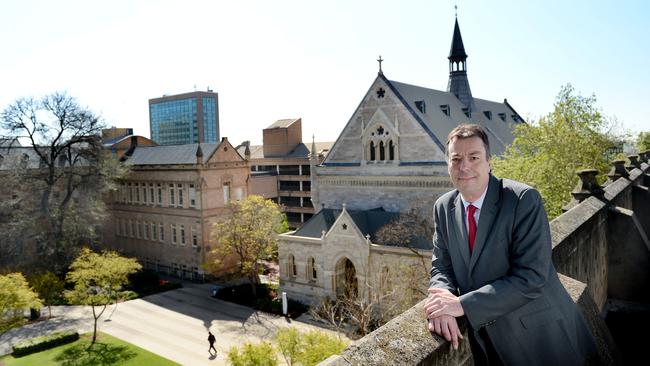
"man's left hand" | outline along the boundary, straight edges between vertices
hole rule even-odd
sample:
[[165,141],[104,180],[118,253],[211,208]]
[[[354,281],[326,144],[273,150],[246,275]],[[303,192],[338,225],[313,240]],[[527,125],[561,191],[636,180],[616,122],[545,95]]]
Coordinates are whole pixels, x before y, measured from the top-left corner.
[[427,318],[432,319],[444,315],[449,315],[455,317],[459,317],[464,315],[464,311],[458,297],[446,289],[434,288],[429,288],[428,290],[431,296],[425,303],[424,307],[426,312]]

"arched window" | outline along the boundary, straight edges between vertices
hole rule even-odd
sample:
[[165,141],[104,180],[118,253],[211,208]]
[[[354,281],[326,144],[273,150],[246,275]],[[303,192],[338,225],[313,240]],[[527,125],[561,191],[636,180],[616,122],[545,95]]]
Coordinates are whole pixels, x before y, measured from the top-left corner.
[[375,149],[375,145],[373,141],[370,142],[369,155],[370,159],[368,159],[372,161],[376,160]]
[[386,160],[385,157],[385,149],[384,142],[382,141],[380,141],[379,148],[379,160],[382,161]]
[[371,130],[369,136],[365,137],[368,139],[366,158],[368,162],[384,162],[396,160],[399,153],[396,145],[396,141],[392,136],[390,130],[385,129],[383,126],[379,125]]
[[295,277],[297,274],[297,270],[295,261],[295,257],[291,254],[288,256],[287,267],[287,273],[289,277]]
[[307,272],[306,272],[308,280],[313,281],[317,280],[317,272],[315,260],[313,257],[310,257],[307,262]]
[[391,139],[389,142],[389,160],[394,160],[394,147],[393,142]]

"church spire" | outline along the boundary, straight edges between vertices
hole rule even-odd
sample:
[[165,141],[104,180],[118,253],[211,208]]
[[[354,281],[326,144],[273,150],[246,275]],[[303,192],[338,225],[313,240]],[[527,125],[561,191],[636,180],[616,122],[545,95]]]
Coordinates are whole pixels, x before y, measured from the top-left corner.
[[455,95],[465,107],[467,116],[471,118],[471,113],[476,110],[469,83],[467,76],[466,60],[468,56],[465,51],[459,26],[457,18],[456,17],[450,53],[448,57],[449,61],[449,68],[450,74],[447,91]]

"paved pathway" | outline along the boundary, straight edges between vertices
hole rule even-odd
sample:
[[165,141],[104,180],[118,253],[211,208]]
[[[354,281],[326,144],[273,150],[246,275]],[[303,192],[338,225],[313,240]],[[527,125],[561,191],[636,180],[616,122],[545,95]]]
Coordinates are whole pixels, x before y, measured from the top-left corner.
[[[100,330],[184,365],[225,365],[226,355],[231,346],[243,344],[246,340],[254,343],[264,340],[270,340],[279,327],[297,327],[302,330],[321,329],[301,321],[289,321],[282,317],[254,311],[253,309],[209,297],[209,285],[190,284],[183,288],[118,304],[116,309],[112,306],[108,307],[98,324]],[[92,331],[92,317],[90,308],[80,307],[57,307],[53,314],[58,316],[54,319],[36,323],[17,329],[12,330],[0,336],[0,355],[11,352],[10,346],[22,339],[62,329],[77,329],[81,332]],[[208,352],[207,332],[209,328],[216,337],[217,358],[211,357]]]

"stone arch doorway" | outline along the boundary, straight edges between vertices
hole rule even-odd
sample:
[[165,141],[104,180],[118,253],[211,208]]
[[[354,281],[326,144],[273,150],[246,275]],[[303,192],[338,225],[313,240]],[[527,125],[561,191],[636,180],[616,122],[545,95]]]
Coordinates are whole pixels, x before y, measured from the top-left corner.
[[351,298],[358,296],[358,281],[354,265],[348,258],[344,257],[337,262],[336,269],[336,293],[337,297],[343,296]]

